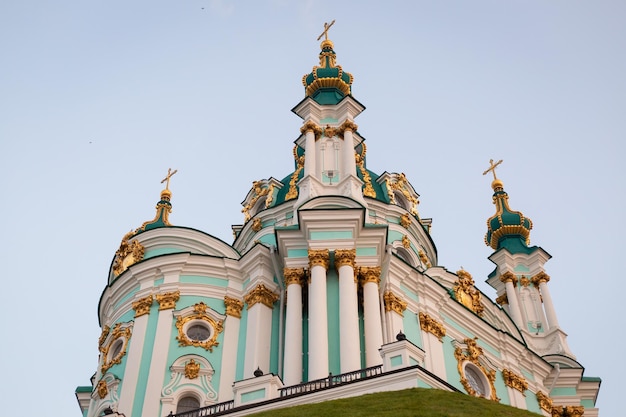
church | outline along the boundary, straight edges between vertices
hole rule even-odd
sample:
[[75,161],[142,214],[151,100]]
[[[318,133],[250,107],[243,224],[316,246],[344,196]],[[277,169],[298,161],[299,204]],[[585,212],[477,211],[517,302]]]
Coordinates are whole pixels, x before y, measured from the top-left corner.
[[176,170],[168,170],[153,219],[124,235],[111,263],[98,306],[100,328],[98,364],[88,386],[77,386],[75,393],[83,416],[123,415],[129,417],[239,415],[370,393],[419,387],[464,393],[552,417],[598,417],[596,405],[601,379],[587,376],[569,346],[550,295],[549,252],[529,244],[532,220],[510,207],[504,183],[496,174],[501,161],[490,160],[484,173],[492,180],[494,213],[486,222],[485,243],[494,250],[489,258],[496,266],[486,279],[495,292],[489,296],[476,288],[474,278],[467,270],[450,271],[438,263],[436,246],[430,235],[431,219],[419,216],[419,195],[403,173],[369,171],[367,149],[355,119],[366,109],[352,94],[353,75],[340,67],[328,31],[334,22],[323,26],[318,64],[302,78],[305,96],[292,110],[303,121],[293,147],[293,171],[253,182],[242,203],[243,224],[233,226],[233,242],[229,244],[199,229],[170,223]]

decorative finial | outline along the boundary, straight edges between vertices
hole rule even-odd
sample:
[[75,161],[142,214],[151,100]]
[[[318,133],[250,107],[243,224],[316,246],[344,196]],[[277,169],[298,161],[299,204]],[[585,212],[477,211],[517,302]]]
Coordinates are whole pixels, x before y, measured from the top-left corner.
[[162,183],[166,182],[166,185],[165,190],[168,190],[169,192],[169,185],[170,179],[173,175],[177,173],[177,169],[172,172],[171,168],[168,168],[168,172],[167,176],[160,182]]
[[494,181],[497,180],[495,169],[495,168],[503,162],[503,160],[500,160],[494,164],[494,163],[493,159],[490,159],[490,168],[483,172],[483,175],[485,175],[489,172],[491,171],[492,172],[494,177]]
[[335,20],[334,20],[329,24],[325,22],[324,25],[324,31],[319,36],[317,39],[319,41],[322,37],[323,35],[325,38],[325,40],[328,40],[328,31],[330,28],[335,22]]

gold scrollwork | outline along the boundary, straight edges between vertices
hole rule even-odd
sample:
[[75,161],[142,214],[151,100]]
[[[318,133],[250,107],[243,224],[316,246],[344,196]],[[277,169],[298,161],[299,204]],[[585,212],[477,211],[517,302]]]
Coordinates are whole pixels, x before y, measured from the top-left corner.
[[362,175],[364,184],[363,194],[368,197],[374,198],[376,197],[376,193],[372,185],[371,176],[365,167],[366,146],[365,143],[362,143],[362,154],[355,153],[355,161]]
[[490,399],[498,402],[501,400],[496,396],[495,382],[496,374],[494,370],[487,370],[480,361],[480,357],[484,355],[482,348],[477,345],[476,338],[473,339],[467,338],[464,341],[466,348],[464,353],[462,348],[458,346],[455,349],[454,355],[458,362],[457,369],[461,377],[460,381],[469,395],[480,396],[473,387],[472,387],[465,374],[465,362],[470,362],[478,368],[486,377],[490,386]]
[[520,285],[523,287],[528,287],[531,283],[531,281],[525,276],[521,276],[520,281]]
[[502,373],[505,384],[506,385],[521,392],[525,397],[525,392],[528,388],[528,382],[521,376],[508,369],[502,369]]
[[224,302],[226,309],[225,315],[232,316],[237,318],[241,318],[241,314],[243,307],[243,301],[227,296],[224,297]]
[[459,277],[453,288],[456,300],[470,309],[480,316],[482,316],[484,309],[481,300],[481,292],[474,287],[474,281],[472,278],[471,274],[464,270],[460,270],[456,272]]
[[262,228],[262,223],[261,219],[257,217],[253,220],[252,229],[255,232],[257,232],[261,230]]
[[185,365],[185,377],[189,379],[194,379],[198,377],[200,368],[200,364],[198,363],[192,358]]
[[430,268],[432,266],[430,261],[426,255],[422,250],[418,250],[418,255],[421,261],[426,267],[426,268]]
[[296,145],[293,150],[294,159],[295,159],[297,167],[291,177],[289,184],[290,186],[288,192],[285,197],[285,201],[287,201],[296,198],[298,195],[298,190],[296,184],[300,173],[304,167],[305,156],[298,156],[297,152],[298,146]]
[[305,134],[310,131],[314,134],[316,141],[320,138],[322,134],[322,130],[317,124],[310,120],[309,120],[304,123],[300,129],[301,134]]
[[149,314],[151,306],[153,302],[153,296],[149,295],[136,301],[132,303],[132,307],[135,311],[135,318],[142,316],[146,314]]
[[[223,331],[223,320],[215,320],[207,314],[208,307],[205,303],[201,302],[193,305],[193,313],[185,316],[177,317],[176,326],[178,330],[178,336],[175,338],[178,340],[179,346],[189,346],[200,347],[212,352],[214,347],[220,345],[217,341],[218,334]],[[192,340],[187,337],[186,330],[187,324],[197,320],[204,321],[209,327],[211,329],[209,338],[205,340]]]
[[317,250],[309,249],[308,252],[309,263],[309,267],[317,266],[321,266],[328,270],[329,266],[329,262],[330,258],[328,249],[323,249]]
[[248,307],[246,308],[250,309],[254,304],[261,303],[269,308],[273,308],[273,304],[278,300],[279,296],[263,285],[265,284],[258,284],[254,289],[244,296],[244,300]]
[[337,134],[337,128],[331,127],[331,126],[327,124],[323,131],[324,136],[328,138],[332,138],[336,136]]
[[133,230],[124,236],[119,248],[116,252],[113,267],[113,272],[115,276],[118,276],[124,272],[127,268],[143,259],[144,255],[145,249],[137,240],[129,241],[129,238],[134,234]]
[[176,291],[159,294],[155,295],[156,299],[159,304],[159,310],[175,309],[176,303],[180,297],[180,291],[176,290]]
[[552,399],[547,395],[541,391],[537,391],[536,395],[540,408],[549,413],[551,413],[551,412],[553,405]]
[[400,223],[406,230],[412,224],[411,219],[408,213],[404,213],[401,217],[400,219]]
[[100,335],[98,343],[98,347],[101,348],[104,343],[110,331],[110,327],[106,325],[104,325],[102,329],[101,335]]
[[274,184],[270,184],[269,186],[265,185],[261,179],[260,181],[253,181],[253,196],[247,205],[241,210],[244,215],[244,221],[246,222],[250,220],[251,216],[250,211],[261,197],[266,196],[265,208],[268,208],[271,204],[273,196]]
[[[126,352],[128,342],[130,339],[132,332],[130,327],[122,327],[121,323],[117,323],[111,332],[109,342],[106,346],[101,346],[100,350],[102,353],[103,362],[101,368],[102,375],[103,374],[114,365],[121,363],[121,361]],[[115,345],[117,346],[120,342],[117,341],[122,338],[119,350],[109,355],[111,348]]]
[[446,330],[443,324],[433,318],[429,315],[419,311],[419,316],[420,326],[423,331],[430,333],[436,336],[439,341],[443,341],[442,339],[446,334]]
[[550,412],[552,417],[582,417],[584,414],[584,406],[562,406],[553,406]]
[[409,249],[411,245],[410,240],[407,235],[403,235],[402,238],[402,244],[404,248]]
[[386,180],[386,184],[388,192],[388,196],[392,204],[397,204],[396,197],[395,199],[394,191],[398,191],[409,201],[411,205],[409,210],[412,215],[417,216],[418,214],[417,207],[420,201],[409,191],[409,184],[404,173],[400,173],[395,177],[394,181]]
[[100,399],[101,399],[105,398],[108,394],[108,389],[106,381],[102,380],[100,380],[97,385],[96,390]]
[[407,307],[407,303],[390,291],[385,292],[383,297],[385,306],[385,311],[390,312],[388,311],[393,311],[402,316],[404,311]]

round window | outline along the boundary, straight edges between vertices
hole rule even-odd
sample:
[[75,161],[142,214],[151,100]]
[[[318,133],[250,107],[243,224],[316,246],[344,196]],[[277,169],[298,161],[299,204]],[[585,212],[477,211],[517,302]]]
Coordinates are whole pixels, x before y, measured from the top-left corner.
[[121,352],[124,345],[124,341],[121,339],[117,339],[113,344],[110,350],[110,355],[109,353],[108,360],[110,361],[114,360],[120,353]]
[[209,339],[211,335],[211,332],[208,326],[197,322],[190,325],[187,329],[186,334],[189,339],[195,341],[204,341]]
[[195,397],[191,396],[187,396],[182,398],[178,401],[176,412],[177,413],[187,412],[196,410],[200,408],[200,403]]
[[482,373],[473,366],[469,365],[465,367],[465,375],[469,385],[472,387],[478,396],[482,397],[486,397],[487,392]]

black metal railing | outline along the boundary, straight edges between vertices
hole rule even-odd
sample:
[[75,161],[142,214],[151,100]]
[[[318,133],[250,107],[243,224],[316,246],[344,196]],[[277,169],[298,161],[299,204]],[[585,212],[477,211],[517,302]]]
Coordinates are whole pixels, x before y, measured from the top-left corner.
[[224,402],[215,404],[205,407],[200,408],[192,411],[183,412],[175,414],[171,414],[167,417],[194,417],[217,416],[226,413],[234,409],[234,400]]
[[346,373],[335,375],[330,374],[327,378],[320,379],[303,383],[301,384],[285,387],[279,390],[281,398],[302,395],[339,386],[374,377],[382,374],[382,365],[376,366]]

